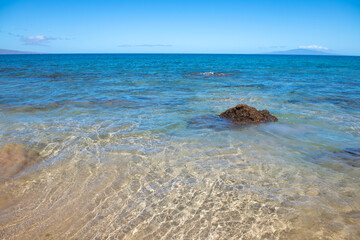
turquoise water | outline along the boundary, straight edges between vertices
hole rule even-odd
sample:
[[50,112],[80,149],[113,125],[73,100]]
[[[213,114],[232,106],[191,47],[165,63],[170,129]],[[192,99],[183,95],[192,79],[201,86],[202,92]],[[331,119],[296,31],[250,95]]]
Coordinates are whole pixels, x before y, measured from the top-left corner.
[[[0,179],[0,238],[9,239],[263,239],[360,239],[360,75],[360,57],[321,56],[227,55],[90,54],[86,55],[26,55],[0,56],[0,144],[21,143],[40,153],[42,161],[12,177]],[[279,122],[247,126],[237,126],[216,116],[239,102],[261,109],[267,109],[278,118]],[[224,74],[211,76],[210,72]]]

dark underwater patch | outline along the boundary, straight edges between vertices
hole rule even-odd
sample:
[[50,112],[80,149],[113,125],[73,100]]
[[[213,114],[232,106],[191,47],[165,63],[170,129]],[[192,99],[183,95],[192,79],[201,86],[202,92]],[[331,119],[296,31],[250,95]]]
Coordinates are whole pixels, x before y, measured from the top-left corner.
[[360,167],[360,148],[345,148],[344,150],[333,153],[335,154],[337,159],[348,165],[352,167],[356,167],[356,168]]
[[196,117],[195,117],[187,121],[187,127],[193,129],[210,129],[219,130],[228,129],[235,126],[234,125],[231,121],[230,121],[226,119],[222,118],[215,114],[205,114],[207,115],[203,115]]

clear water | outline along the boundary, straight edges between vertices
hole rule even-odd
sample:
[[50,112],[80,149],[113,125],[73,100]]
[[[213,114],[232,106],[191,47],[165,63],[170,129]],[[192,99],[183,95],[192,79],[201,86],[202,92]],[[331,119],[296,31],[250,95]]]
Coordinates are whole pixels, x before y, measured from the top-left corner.
[[[0,56],[0,145],[11,143],[23,143],[39,152],[44,160],[14,176],[0,180],[0,239],[360,239],[360,179],[359,156],[343,150],[360,147],[360,57],[240,55],[105,55],[44,55]],[[268,109],[280,122],[239,127],[215,116],[241,102],[260,109]],[[200,73],[219,72],[226,75],[209,75]]]

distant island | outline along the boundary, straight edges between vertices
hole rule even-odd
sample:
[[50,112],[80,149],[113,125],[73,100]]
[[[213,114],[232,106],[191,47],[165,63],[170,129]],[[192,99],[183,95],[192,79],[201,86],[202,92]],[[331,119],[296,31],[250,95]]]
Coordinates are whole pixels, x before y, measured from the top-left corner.
[[0,54],[39,54],[41,53],[34,52],[20,51],[14,50],[4,49],[0,49]]
[[266,53],[267,54],[272,54],[289,55],[337,55],[337,54],[326,52],[315,50],[310,49],[298,48],[299,49],[294,49],[282,51],[277,51]]

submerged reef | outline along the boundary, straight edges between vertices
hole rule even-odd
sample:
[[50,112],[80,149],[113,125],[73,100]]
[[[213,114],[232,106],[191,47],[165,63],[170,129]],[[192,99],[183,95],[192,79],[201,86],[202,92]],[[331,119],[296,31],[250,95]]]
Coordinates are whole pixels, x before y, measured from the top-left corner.
[[274,116],[272,116],[268,110],[263,110],[259,111],[255,108],[249,106],[245,104],[240,104],[235,107],[227,110],[219,115],[220,117],[230,119],[235,123],[238,124],[249,124],[253,123],[274,122],[279,120]]
[[8,143],[0,146],[0,179],[9,177],[13,176],[40,161],[41,157],[38,152],[30,149],[25,144],[19,143]]

